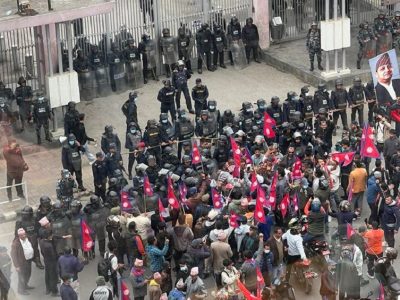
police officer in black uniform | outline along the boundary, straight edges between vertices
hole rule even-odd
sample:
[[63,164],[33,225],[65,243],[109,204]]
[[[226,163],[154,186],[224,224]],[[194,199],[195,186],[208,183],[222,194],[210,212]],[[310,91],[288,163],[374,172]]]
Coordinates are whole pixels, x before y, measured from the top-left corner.
[[258,58],[259,38],[258,30],[257,26],[253,24],[253,20],[251,17],[246,19],[246,24],[242,29],[242,36],[243,42],[245,45],[246,57],[249,64],[250,60],[250,56],[251,50],[253,53],[254,61],[258,63],[261,63]]
[[99,51],[99,47],[97,45],[93,45],[91,48],[91,49],[88,56],[88,62],[91,70],[97,70],[98,67],[106,65],[105,64],[105,58],[103,53]]
[[304,86],[301,90],[300,99],[300,104],[302,115],[303,121],[307,123],[308,127],[311,128],[313,127],[313,123],[312,121],[314,113],[313,106],[314,106],[313,102],[313,98],[312,95],[310,95],[308,86]]
[[138,47],[136,47],[135,42],[136,41],[132,38],[131,38],[127,40],[127,45],[123,51],[123,58],[126,63],[129,63],[133,61],[139,61],[140,59],[140,53]]
[[22,76],[21,76],[18,81],[18,87],[16,88],[15,95],[17,102],[18,107],[19,105],[19,114],[21,122],[21,130],[22,132],[25,128],[25,121],[30,122],[31,120],[31,109],[32,99],[33,95],[31,86],[27,86],[26,83],[26,79]]
[[82,191],[86,191],[86,189],[83,185],[82,176],[82,168],[81,151],[84,152],[84,148],[77,143],[76,138],[74,134],[70,134],[67,140],[64,144],[62,148],[62,162],[63,168],[69,170],[73,176],[75,173],[75,177],[78,184],[78,189]]
[[264,112],[265,113],[267,108],[266,101],[264,99],[260,98],[261,99],[258,99],[256,103],[257,107],[255,111],[256,112],[257,112],[262,116],[264,116]]
[[79,114],[80,114],[78,110],[76,110],[76,103],[72,101],[70,101],[67,106],[67,111],[64,117],[64,135],[67,136],[71,133],[76,132],[76,130],[79,125],[80,120],[79,119]]
[[71,201],[72,201],[73,197],[73,189],[76,188],[76,184],[74,180],[71,175],[70,171],[68,169],[65,169],[61,170],[61,178],[57,182],[56,190],[57,198],[58,199],[63,203],[64,207],[68,208]]
[[[231,19],[231,21],[228,26],[227,33],[227,37],[230,44],[232,41],[236,41],[240,40],[242,35],[242,31],[241,26],[237,17],[235,16],[234,15]],[[231,65],[234,65],[232,52],[230,50],[229,52],[229,56],[231,63]]]
[[69,214],[71,221],[71,230],[72,240],[71,238],[73,255],[77,257],[79,253],[79,249],[81,249],[84,258],[84,262],[87,263],[88,261],[88,254],[87,252],[83,252],[82,247],[82,234],[81,221],[84,220],[86,221],[86,216],[83,214],[82,209],[82,203],[78,200],[74,200],[71,202],[70,209],[70,214]]
[[353,81],[353,85],[349,90],[349,103],[352,110],[351,111],[351,122],[355,121],[356,115],[357,111],[358,113],[359,125],[364,124],[363,114],[364,108],[364,103],[365,99],[364,94],[364,87],[360,78],[359,77],[355,77]]
[[107,54],[107,58],[109,66],[109,72],[110,76],[111,88],[114,92],[118,90],[117,89],[114,75],[116,74],[117,66],[123,60],[123,56],[116,43],[112,43],[111,46],[111,51]]
[[152,62],[154,58],[152,51],[155,51],[154,47],[154,41],[152,40],[151,39],[149,34],[145,33],[142,36],[142,40],[139,44],[139,48],[138,46],[139,51],[142,55],[143,67],[143,71],[144,83],[147,84],[148,73],[151,72],[154,80],[158,81],[159,79],[157,75],[157,70],[155,64],[153,67]]
[[235,114],[229,109],[228,109],[224,111],[221,117],[219,126],[220,134],[223,134],[224,132],[224,128],[229,127],[232,129],[232,133],[237,131],[238,129],[237,123],[235,118]]
[[213,72],[214,68],[211,64],[211,58],[212,38],[212,34],[207,23],[203,23],[198,31],[196,35],[196,41],[198,53],[198,73],[202,75],[202,68],[204,60],[204,56],[205,54],[207,68],[208,70]]
[[145,143],[146,147],[150,147],[146,150],[148,152],[156,157],[157,161],[160,162],[161,160],[161,146],[166,146],[168,141],[164,135],[163,137],[160,127],[155,119],[150,119],[152,120],[148,120],[143,136],[143,140]]
[[77,56],[73,62],[73,66],[74,70],[78,73],[87,72],[89,69],[89,61],[86,56],[85,58],[84,52],[80,49],[77,52]]
[[175,134],[175,128],[174,124],[169,121],[168,118],[168,114],[166,113],[161,113],[159,117],[159,122],[162,133],[163,136],[167,139],[169,144],[172,144],[175,140],[176,139]]
[[[105,229],[107,217],[110,215],[110,210],[104,206],[100,198],[93,194],[90,198],[90,203],[85,206],[83,210],[87,217],[89,225],[94,231],[95,235],[93,240],[97,239],[99,247],[100,257],[104,257],[105,249],[105,242],[106,236]],[[94,244],[91,253],[91,257],[94,258],[95,256],[95,246]]]
[[185,26],[183,24],[178,30],[178,56],[179,60],[183,60],[185,63],[185,65],[190,74],[194,74],[193,73],[191,65],[191,53],[193,45],[191,36],[186,30]]
[[219,59],[219,65],[220,67],[225,69],[226,67],[224,63],[224,52],[227,48],[227,40],[225,32],[224,32],[219,24],[214,24],[214,30],[212,34],[213,48],[213,64],[215,69],[217,69],[218,61]]
[[7,136],[11,135],[11,133],[10,126],[12,121],[13,115],[9,106],[5,98],[0,98],[0,123]]
[[106,188],[108,172],[104,154],[101,152],[97,152],[96,155],[96,159],[94,163],[92,165],[92,169],[94,184],[94,193],[105,201],[106,197]]
[[126,137],[125,148],[129,150],[128,165],[128,173],[129,179],[132,179],[132,171],[133,165],[136,159],[136,154],[138,150],[140,141],[141,143],[142,137],[142,133],[140,129],[136,123],[132,122],[129,125],[128,130],[126,134]]
[[240,120],[241,128],[244,132],[249,132],[252,130],[253,122],[253,114],[254,116],[253,109],[253,105],[249,102],[243,102],[242,105],[241,111],[239,115]]
[[44,217],[46,216],[47,217],[52,211],[52,207],[51,200],[47,195],[43,195],[42,197],[41,195],[39,202],[39,206],[36,213],[36,226],[38,230],[38,234],[40,233],[39,226],[38,222]]
[[117,134],[113,132],[113,126],[111,125],[105,125],[105,130],[102,136],[101,143],[101,147],[102,151],[106,154],[110,152],[110,147],[111,145],[115,146],[117,152],[121,154],[121,143],[119,138]]
[[281,105],[279,104],[280,100],[279,97],[275,96],[274,95],[271,99],[271,104],[268,106],[266,112],[267,110],[268,115],[274,119],[276,123],[277,126],[280,126],[283,122],[283,113]]
[[342,122],[343,126],[343,130],[348,130],[347,114],[346,110],[349,102],[349,96],[347,91],[343,86],[343,80],[341,79],[337,79],[335,83],[335,90],[331,91],[331,99],[332,107],[335,111],[333,113],[333,123],[335,128],[333,132],[334,137],[336,134],[337,123],[340,115]]
[[197,120],[200,116],[200,111],[206,109],[207,109],[207,101],[209,94],[208,89],[206,85],[202,84],[202,80],[199,78],[196,79],[196,84],[192,89],[192,99],[194,100],[194,104],[196,117]]
[[15,234],[17,237],[17,231],[19,228],[23,228],[31,242],[34,253],[33,260],[39,269],[45,269],[40,260],[40,255],[38,247],[38,224],[35,219],[32,206],[25,206],[21,211],[21,217],[16,221],[15,228]]
[[375,88],[372,80],[365,85],[364,91],[366,100],[368,104],[368,122],[373,122],[373,116],[375,108],[376,106],[377,108],[376,101],[376,97]]
[[11,89],[6,87],[3,82],[3,81],[0,80],[0,98],[2,98],[6,99],[6,104],[11,105],[12,100],[15,98],[13,93]]
[[181,93],[183,92],[186,101],[186,105],[189,112],[189,113],[193,114],[195,113],[192,107],[191,99],[188,87],[188,81],[191,77],[191,75],[187,69],[186,70],[185,65],[182,60],[178,60],[178,67],[173,71],[172,78],[172,84],[175,88],[176,92],[175,97],[176,105],[177,109],[180,109],[180,101]]
[[295,92],[291,91],[292,92],[288,92],[286,101],[284,102],[283,107],[283,121],[291,123],[295,121],[295,112],[300,112],[300,100],[298,96],[297,96]]
[[217,129],[217,134],[218,132],[218,128],[220,121],[220,112],[217,108],[217,101],[215,100],[209,100],[207,104],[208,106],[207,108],[209,112],[209,116],[208,120],[214,124],[216,125],[214,125]]
[[324,83],[320,83],[319,85],[318,83],[318,88],[314,95],[314,111],[315,115],[318,115],[321,108],[325,109],[327,112],[331,110],[331,106],[329,94],[326,89],[326,85]]
[[181,154],[183,145],[183,141],[185,141],[191,139],[194,135],[194,126],[192,122],[188,117],[185,110],[181,109],[182,110],[178,110],[178,118],[175,124],[176,135],[178,139],[178,157],[179,161],[181,158]]
[[130,123],[133,122],[138,125],[137,111],[137,107],[136,103],[138,98],[138,95],[136,91],[134,91],[129,93],[129,98],[123,105],[121,109],[126,118],[126,120],[127,130]]
[[209,114],[210,114],[208,110],[203,110],[200,115],[200,119],[197,121],[195,131],[197,136],[203,138],[212,138],[216,137],[217,133],[217,129],[216,124],[210,121],[209,118]]
[[63,206],[61,202],[58,199],[53,205],[53,209],[50,220],[54,245],[57,255],[61,256],[63,254],[66,247],[71,248],[72,241],[71,238],[71,221],[67,215]]
[[50,142],[52,141],[51,138],[49,128],[49,121],[51,118],[51,112],[50,107],[47,100],[44,98],[44,94],[41,91],[37,93],[37,99],[34,103],[33,112],[33,119],[36,124],[36,128],[37,140],[38,144],[41,144],[41,127],[43,126],[45,133],[46,140]]
[[171,81],[168,79],[164,80],[163,81],[164,87],[160,89],[157,98],[158,101],[161,102],[161,113],[166,113],[170,112],[172,121],[175,121],[176,117],[175,102],[175,87],[171,85]]

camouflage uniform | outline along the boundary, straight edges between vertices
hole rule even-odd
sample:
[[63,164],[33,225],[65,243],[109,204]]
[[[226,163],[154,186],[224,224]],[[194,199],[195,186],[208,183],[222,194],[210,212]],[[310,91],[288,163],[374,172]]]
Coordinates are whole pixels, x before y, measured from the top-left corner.
[[379,54],[385,52],[390,49],[391,45],[386,51],[386,47],[383,47],[385,49],[382,49],[382,44],[384,43],[380,42],[380,37],[388,36],[392,31],[392,27],[391,23],[388,18],[386,18],[384,13],[380,12],[379,16],[374,20],[374,27],[375,35],[376,35],[378,39],[377,44],[377,50],[376,54]]
[[369,28],[367,23],[361,24],[361,28],[357,36],[357,39],[359,43],[359,51],[357,57],[358,57],[357,64],[357,68],[360,69],[361,67],[361,61],[364,56],[365,52],[365,46],[367,42],[371,40],[376,38],[372,30]]
[[399,47],[400,49],[400,11],[396,11],[395,13],[395,17],[393,18],[391,22],[392,30],[393,48]]
[[318,68],[321,70],[323,70],[321,63],[322,59],[321,40],[321,34],[320,29],[317,28],[317,24],[315,23],[314,22],[308,32],[307,36],[306,45],[309,53],[310,65],[310,71],[314,71],[314,59],[315,55],[317,56]]

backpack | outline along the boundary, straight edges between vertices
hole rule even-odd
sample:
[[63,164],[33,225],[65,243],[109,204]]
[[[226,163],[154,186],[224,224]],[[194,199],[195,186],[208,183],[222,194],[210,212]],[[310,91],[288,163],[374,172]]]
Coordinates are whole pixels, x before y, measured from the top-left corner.
[[114,257],[113,253],[111,256],[107,251],[107,253],[106,257],[101,259],[98,263],[97,269],[98,275],[98,276],[102,276],[104,277],[106,282],[108,282],[113,271],[112,269],[111,262],[111,261]]

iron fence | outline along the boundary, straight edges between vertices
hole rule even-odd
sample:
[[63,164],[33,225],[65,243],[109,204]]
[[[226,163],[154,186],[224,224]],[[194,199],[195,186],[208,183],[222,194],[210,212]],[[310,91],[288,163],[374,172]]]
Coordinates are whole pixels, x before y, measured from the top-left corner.
[[[313,21],[318,21],[325,20],[326,0],[270,0],[269,4],[270,20],[275,17],[280,17],[284,26],[284,33],[281,40],[274,40],[274,42],[281,42],[305,37]],[[394,5],[389,5],[386,7],[382,7],[382,0],[337,0],[337,7],[334,7],[334,0],[329,0],[329,10],[330,12],[329,19],[333,18],[334,9],[337,9],[338,16],[344,15],[344,14],[350,18],[352,26],[357,26],[364,21],[371,22],[377,17],[379,10],[383,8],[389,16],[393,14]],[[346,1],[346,12],[341,11],[342,1]]]

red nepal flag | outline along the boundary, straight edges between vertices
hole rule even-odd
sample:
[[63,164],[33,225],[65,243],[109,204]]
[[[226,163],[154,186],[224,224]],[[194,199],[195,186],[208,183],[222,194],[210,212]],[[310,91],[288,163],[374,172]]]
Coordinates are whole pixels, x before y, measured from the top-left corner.
[[128,287],[124,281],[120,277],[120,300],[130,300],[130,292]]
[[276,135],[274,129],[273,131],[273,126],[276,126],[276,121],[268,115],[269,114],[265,112],[264,115],[264,121],[263,132],[265,137],[269,139],[275,138]]
[[279,206],[280,206],[280,210],[283,218],[285,218],[285,216],[286,216],[289,204],[289,195],[290,194],[286,193]]
[[355,234],[355,231],[351,225],[352,224],[347,223],[347,239],[350,239],[353,234]]
[[295,211],[296,213],[299,209],[298,204],[297,194],[295,194],[292,200],[292,203]]
[[121,191],[121,210],[124,211],[128,211],[132,209],[133,208],[132,205],[129,200],[128,192],[124,191]]
[[229,221],[229,225],[234,228],[240,227],[239,226],[237,222],[238,216],[234,211],[231,211],[230,214]]
[[[265,224],[266,222],[265,214],[264,210],[263,205],[265,202],[265,195],[264,193],[264,198],[259,196],[257,196],[255,209],[254,212],[254,219],[259,222]],[[260,186],[257,191],[262,190],[262,189]],[[260,200],[263,199],[263,202]]]
[[87,252],[92,250],[93,245],[93,241],[91,237],[91,233],[92,231],[88,225],[87,224],[85,220],[81,220],[81,231],[82,243],[82,247],[83,251]]
[[266,197],[264,189],[259,185],[258,184],[257,191],[257,197],[256,201],[259,201],[263,207],[266,203]]
[[179,209],[179,204],[177,199],[175,195],[172,180],[172,179],[169,175],[168,180],[168,190],[167,194],[168,198],[168,203],[175,209]]
[[270,124],[271,127],[276,126],[276,122],[275,119],[274,119],[266,112],[264,112],[264,123],[266,123]]
[[363,130],[363,136],[364,142],[362,143],[360,153],[362,157],[379,158],[380,156],[379,152],[376,147],[373,138],[374,137],[372,129],[369,125]]
[[144,194],[149,197],[153,196],[153,191],[147,175],[145,175],[144,178]]
[[196,141],[193,142],[192,153],[192,164],[198,164],[202,162],[201,157],[200,152],[198,148],[197,143]]
[[340,164],[344,163],[343,164],[344,167],[347,166],[352,163],[352,162],[354,158],[355,152],[342,152],[344,153],[336,152],[338,153],[333,153],[332,156],[331,156],[333,160],[337,161]]
[[251,178],[251,183],[250,192],[253,193],[257,188],[259,186],[256,173],[254,172],[253,171]]
[[181,201],[184,203],[186,203],[187,199],[186,197],[187,195],[187,188],[184,182],[181,182],[179,185],[179,190]]
[[213,205],[215,209],[221,209],[223,205],[221,200],[221,196],[215,188],[211,188],[211,194],[213,202]]
[[160,218],[160,220],[164,222],[163,215],[163,213],[164,215],[166,211],[164,206],[159,197],[158,202],[158,206]]
[[241,157],[241,151],[239,147],[233,137],[230,137],[230,140],[233,154],[233,158],[236,166],[240,167]]
[[298,179],[302,177],[301,168],[302,168],[302,164],[300,159],[298,158],[297,158],[293,168],[292,174],[292,178],[294,179]]

